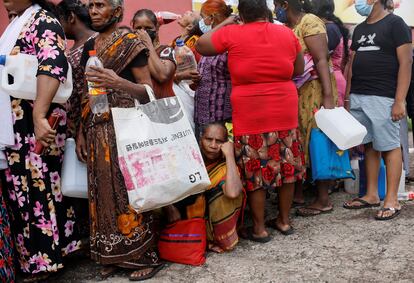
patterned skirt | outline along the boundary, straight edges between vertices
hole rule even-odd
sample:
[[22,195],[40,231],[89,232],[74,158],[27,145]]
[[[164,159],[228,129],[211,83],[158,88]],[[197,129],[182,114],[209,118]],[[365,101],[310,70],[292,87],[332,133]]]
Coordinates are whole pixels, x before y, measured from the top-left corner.
[[241,175],[247,191],[253,191],[263,188],[272,188],[281,187],[283,184],[294,183],[298,180],[302,180],[305,176],[304,153],[298,129],[289,130],[250,135],[238,136],[235,137],[235,144],[237,164],[241,170]]

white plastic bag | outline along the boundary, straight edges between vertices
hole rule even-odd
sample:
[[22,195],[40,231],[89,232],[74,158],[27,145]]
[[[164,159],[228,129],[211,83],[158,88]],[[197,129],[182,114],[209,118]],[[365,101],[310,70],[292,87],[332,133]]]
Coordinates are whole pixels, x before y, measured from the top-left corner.
[[66,140],[64,157],[62,170],[61,187],[62,193],[64,196],[78,198],[88,198],[88,189],[87,170],[87,166],[83,163],[78,160],[76,153],[76,144],[74,138],[70,138]]
[[177,97],[173,97],[156,100],[151,89],[147,85],[147,91],[150,97],[150,102],[144,105],[138,105],[134,108],[111,108],[114,123],[120,168],[125,180],[130,205],[139,213],[156,209],[179,201],[191,195],[203,192],[211,184],[196,139],[189,123],[182,110]]
[[179,84],[174,83],[173,86],[173,90],[175,94],[180,100],[181,106],[187,117],[193,130],[194,130],[195,126],[194,119],[194,101],[195,91],[191,90],[188,84],[184,82],[180,82]]

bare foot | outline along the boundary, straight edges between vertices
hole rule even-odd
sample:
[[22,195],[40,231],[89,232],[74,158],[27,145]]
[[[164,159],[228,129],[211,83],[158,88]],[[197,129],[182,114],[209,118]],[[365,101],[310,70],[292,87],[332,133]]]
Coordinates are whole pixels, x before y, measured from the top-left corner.
[[115,273],[118,269],[118,267],[111,265],[106,265],[108,266],[103,266],[100,272],[101,277],[105,279],[109,277]]
[[216,253],[224,253],[224,250],[218,246],[216,245],[210,244],[209,246],[209,250]]
[[[364,197],[358,198],[369,203],[370,204],[376,204],[380,202],[380,199],[377,197],[373,198],[375,197],[362,196]],[[360,202],[355,199],[345,202],[345,205],[349,207],[355,207],[364,206],[364,204]]]

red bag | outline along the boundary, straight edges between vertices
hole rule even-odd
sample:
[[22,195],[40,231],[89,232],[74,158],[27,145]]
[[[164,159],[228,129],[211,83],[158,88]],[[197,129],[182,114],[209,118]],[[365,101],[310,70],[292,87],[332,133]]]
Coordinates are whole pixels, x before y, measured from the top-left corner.
[[160,257],[165,260],[177,263],[198,266],[204,264],[206,260],[205,256],[207,243],[206,236],[206,227],[205,220],[201,218],[194,218],[187,220],[181,220],[167,226],[161,233],[158,246]]

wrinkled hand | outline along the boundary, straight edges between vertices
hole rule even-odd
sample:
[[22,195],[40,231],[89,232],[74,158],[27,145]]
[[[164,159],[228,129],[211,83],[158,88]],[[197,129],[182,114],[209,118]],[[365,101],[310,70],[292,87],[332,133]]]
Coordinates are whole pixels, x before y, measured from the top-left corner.
[[325,109],[334,109],[335,107],[334,99],[333,96],[328,96],[323,98],[323,105]]
[[101,87],[106,88],[119,89],[121,84],[120,80],[122,79],[111,69],[107,69],[95,66],[90,66],[85,74],[86,76],[86,80],[95,84],[95,87]]
[[226,25],[240,24],[241,20],[239,16],[235,15],[232,15],[230,16],[226,19],[224,20],[223,25],[228,26]]
[[80,161],[84,163],[88,162],[87,161],[87,152],[86,139],[83,133],[84,132],[79,131],[76,137],[76,153],[79,160]]
[[141,40],[148,48],[153,47],[153,45],[152,41],[150,37],[146,31],[142,29],[139,29],[134,32],[136,33]]
[[34,118],[34,128],[36,140],[40,142],[44,147],[48,147],[55,139],[56,135],[56,130],[53,130],[49,124],[48,120],[45,118]]
[[406,115],[406,106],[404,102],[399,102],[395,101],[392,107],[392,114],[391,112],[392,120],[395,122],[399,121],[405,117]]
[[221,145],[221,150],[226,158],[229,157],[233,156],[234,158],[234,146],[232,142],[229,141]]
[[188,80],[190,80],[194,82],[194,83],[198,83],[201,79],[201,76],[198,71],[192,71],[188,70],[190,71],[186,71],[179,73],[177,73],[176,76],[177,81]]

